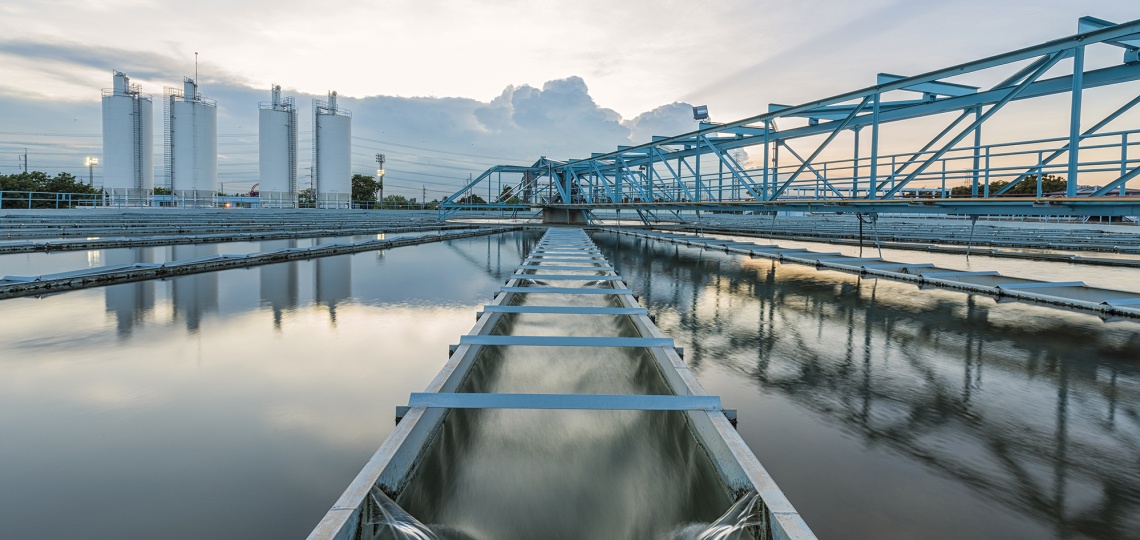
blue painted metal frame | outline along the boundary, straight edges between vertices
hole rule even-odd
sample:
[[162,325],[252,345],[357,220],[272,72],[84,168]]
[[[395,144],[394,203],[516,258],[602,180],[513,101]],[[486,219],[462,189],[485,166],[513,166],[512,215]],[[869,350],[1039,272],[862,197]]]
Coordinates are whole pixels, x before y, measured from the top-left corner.
[[[1111,201],[1102,200],[1140,175],[1140,158],[1127,158],[1129,144],[1140,144],[1140,135],[1130,143],[1127,136],[1140,130],[1102,134],[1099,130],[1138,103],[1136,98],[1083,133],[1080,129],[1083,90],[1140,80],[1140,19],[1119,25],[1087,16],[1079,20],[1077,35],[911,77],[879,73],[874,86],[794,106],[771,105],[767,113],[723,124],[702,123],[697,131],[674,136],[656,136],[648,143],[563,162],[542,157],[530,167],[494,166],[441,203],[450,212],[475,206],[464,202],[467,194],[493,174],[510,173],[522,175],[510,193],[531,193],[520,205],[593,209],[635,209],[644,221],[656,210],[819,210],[831,212],[899,212],[896,202],[934,193],[949,204],[920,205],[903,211],[922,213],[1140,215],[1140,197],[1114,197]],[[982,146],[980,129],[1008,103],[1065,93],[1071,94],[1068,137]],[[880,125],[936,115],[958,113],[948,126],[916,152],[880,156]],[[1004,197],[1015,184],[1046,174],[1063,174],[1068,180],[1063,202]],[[853,158],[846,162],[818,162],[819,157],[844,131],[851,131],[858,142],[860,128],[871,126],[870,156],[860,156],[857,141]],[[1082,150],[1117,148],[1121,154],[1118,173],[1097,191],[1078,192],[1078,180],[1110,176],[1114,170],[1104,159],[1081,158]],[[1125,49],[1121,64],[1086,71],[1083,60],[1086,47],[1100,45]],[[988,89],[951,82],[951,78],[999,68],[1013,71]],[[981,206],[948,197],[947,180],[966,180],[977,199],[1003,202]],[[743,167],[730,151],[763,144],[764,163],[753,171]],[[805,158],[788,143],[808,137],[824,137]],[[1073,58],[1071,74],[1042,78],[1063,59]],[[799,162],[789,167],[778,164],[778,150],[782,147]],[[775,123],[805,118],[808,124],[780,130]],[[991,194],[988,184],[1001,178],[1012,183]],[[701,170],[704,155],[712,155],[716,172]],[[1068,156],[1063,168],[1049,164],[1064,154]],[[1002,160],[998,153],[1015,146],[1036,148],[1006,152]],[[898,91],[910,93],[906,99],[889,99]],[[950,136],[973,113],[974,119]],[[973,145],[960,146],[972,133]],[[1040,145],[1055,145],[1054,150],[1041,150]]]

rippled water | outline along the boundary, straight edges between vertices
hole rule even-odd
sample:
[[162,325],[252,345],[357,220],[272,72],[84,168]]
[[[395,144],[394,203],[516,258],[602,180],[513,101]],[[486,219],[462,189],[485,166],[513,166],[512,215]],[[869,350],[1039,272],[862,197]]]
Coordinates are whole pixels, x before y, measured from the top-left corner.
[[811,526],[823,538],[1137,538],[1140,530],[1140,325],[1133,321],[1103,321],[1095,316],[893,282],[607,234],[595,234],[595,241],[630,283],[664,331],[686,348],[686,359],[706,389],[739,410],[739,432]]

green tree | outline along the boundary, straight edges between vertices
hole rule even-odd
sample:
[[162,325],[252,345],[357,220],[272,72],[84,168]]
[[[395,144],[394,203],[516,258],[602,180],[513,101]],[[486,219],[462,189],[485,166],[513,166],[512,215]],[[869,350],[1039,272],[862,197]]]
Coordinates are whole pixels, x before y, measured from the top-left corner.
[[[1035,195],[1037,191],[1037,175],[1029,175],[1003,195]],[[1067,182],[1063,177],[1052,175],[1045,175],[1042,179],[1042,194],[1065,191]],[[967,185],[952,187],[951,196],[956,197],[971,197],[971,186]],[[1011,182],[1003,180],[999,180],[990,183],[991,196]],[[983,186],[979,185],[979,196],[983,190]]]
[[386,208],[393,208],[395,209],[406,208],[410,205],[410,201],[405,197],[401,195],[389,195],[383,198],[383,206]]
[[519,198],[513,194],[512,186],[503,186],[500,194],[498,198],[498,202],[508,204],[516,204],[519,202]]
[[453,202],[460,204],[486,204],[486,201],[478,195],[473,193],[468,194],[468,195],[461,198],[457,199]]
[[[1042,194],[1061,191],[1065,191],[1067,182],[1065,178],[1053,175],[1046,175],[1042,177]],[[1035,195],[1037,191],[1037,175],[1030,175],[1023,180],[1008,191],[1007,194],[1031,194]],[[1002,181],[1000,186],[995,188],[994,185],[998,183],[991,184],[991,193],[1009,183]]]
[[355,202],[375,202],[377,199],[377,193],[380,188],[381,183],[372,176],[360,174],[354,174],[352,177],[352,200]]
[[[32,208],[54,208],[58,206],[67,206],[76,204],[81,201],[89,202],[92,198],[65,196],[57,194],[80,194],[95,195],[101,192],[79,180],[71,174],[62,172],[52,177],[41,171],[33,171],[7,175],[0,175],[0,191],[19,192],[34,192],[38,194],[32,196]],[[27,199],[18,200],[13,196],[5,197],[4,207],[14,207],[27,208]]]
[[298,208],[315,208],[316,197],[315,196],[315,192],[313,188],[308,188],[297,192],[297,200]]

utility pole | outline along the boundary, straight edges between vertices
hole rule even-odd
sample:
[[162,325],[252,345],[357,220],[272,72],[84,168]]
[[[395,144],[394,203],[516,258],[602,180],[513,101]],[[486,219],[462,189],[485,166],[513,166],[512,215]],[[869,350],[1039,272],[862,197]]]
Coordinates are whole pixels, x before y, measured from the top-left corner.
[[23,172],[26,173],[28,172],[28,159],[27,148],[25,148],[23,156]]
[[422,185],[422,190],[421,207],[424,208],[427,202],[426,199],[426,185]]

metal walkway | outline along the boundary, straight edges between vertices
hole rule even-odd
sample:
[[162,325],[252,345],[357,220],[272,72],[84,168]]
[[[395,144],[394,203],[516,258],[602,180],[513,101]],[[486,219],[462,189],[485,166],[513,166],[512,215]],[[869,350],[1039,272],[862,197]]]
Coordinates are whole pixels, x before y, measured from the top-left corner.
[[120,209],[0,210],[0,240],[72,238],[87,239],[94,237],[124,236],[189,235],[253,233],[261,234],[288,231],[327,231],[337,235],[342,231],[370,229],[376,232],[399,227],[437,227],[441,225],[438,213],[433,211],[413,211],[287,210],[245,210],[140,208],[136,209]]
[[14,253],[79,251],[84,250],[168,246],[175,245],[265,241],[287,239],[299,239],[356,236],[363,235],[413,233],[446,230],[459,230],[475,228],[467,225],[437,225],[431,226],[332,229],[286,230],[259,232],[236,232],[212,234],[197,234],[73,239],[31,240],[0,242],[0,255]]
[[180,260],[161,263],[139,263],[105,266],[37,276],[4,276],[0,281],[0,299],[29,296],[123,283],[248,267],[291,261],[370,251],[514,231],[519,227],[498,227],[469,231],[382,240],[327,244],[304,248],[294,248],[246,254],[220,254],[201,258]]
[[[1064,224],[990,221],[909,219],[870,217],[870,221],[862,223],[856,219],[819,216],[803,217],[762,217],[716,214],[706,215],[699,222],[689,223],[678,228],[692,232],[758,235],[774,238],[824,241],[830,243],[855,243],[861,236],[865,241],[875,237],[885,248],[890,243],[891,247],[932,250],[949,246],[974,247],[1026,248],[1053,251],[1140,254],[1140,227],[1101,226],[1069,221]],[[957,247],[947,251],[957,252]]]
[[778,246],[698,237],[693,235],[655,232],[640,232],[612,229],[604,229],[613,233],[691,246],[722,250],[726,252],[843,271],[983,294],[1001,299],[1014,299],[1095,312],[1104,316],[1140,318],[1140,294],[1088,286],[1079,281],[1051,282],[1006,276],[994,271],[966,271],[938,267],[928,263],[910,263],[894,262],[875,257],[851,257],[836,253],[822,253],[800,248],[782,248]]
[[[310,540],[370,538],[369,516],[374,515],[376,501],[371,494],[377,489],[394,499],[414,474],[418,463],[451,409],[545,409],[681,411],[686,415],[689,430],[710,457],[724,487],[737,498],[753,489],[759,493],[763,507],[758,511],[762,538],[813,540],[814,535],[734,429],[718,397],[707,395],[673,346],[672,340],[663,335],[590,239],[580,230],[549,230],[490,305],[484,307],[470,335],[462,336],[446,365],[424,392],[411,394],[408,405],[397,410],[398,426],[311,534]],[[458,387],[477,360],[481,347],[506,345],[636,347],[649,351],[673,395],[515,394],[457,392]],[[519,336],[491,334],[502,316],[512,313],[547,313],[571,316],[606,315],[627,315],[642,337],[628,338],[576,336]],[[614,301],[614,307],[590,307],[559,305],[511,305],[515,295],[549,295],[608,294]],[[587,283],[580,287],[546,287],[541,283],[553,275],[531,273],[565,271],[565,263],[573,263],[574,270],[594,273],[562,274],[563,278]]]

